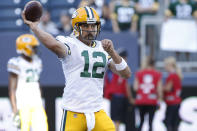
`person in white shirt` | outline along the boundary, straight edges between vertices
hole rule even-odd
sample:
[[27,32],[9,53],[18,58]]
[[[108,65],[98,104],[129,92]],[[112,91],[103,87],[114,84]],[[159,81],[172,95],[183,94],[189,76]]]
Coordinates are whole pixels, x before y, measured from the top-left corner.
[[110,68],[113,72],[118,74],[124,78],[128,78],[132,75],[130,69],[127,64],[118,54],[114,49],[112,40],[106,39],[97,42],[96,38],[100,31],[100,20],[96,10],[87,6],[78,8],[72,15],[72,21],[73,33],[69,36],[58,36],[55,38],[50,34],[40,29],[37,25],[40,22],[33,22],[26,20],[24,14],[24,10],[22,16],[24,21],[31,29],[34,33],[47,48],[56,54],[62,63],[62,66],[65,77],[65,86],[63,96],[63,101],[62,105],[63,109],[63,114],[61,127],[61,131],[84,131],[88,130],[97,131],[115,131],[114,125],[111,119],[107,115],[104,111],[102,107],[103,97],[103,93],[104,75],[107,68]]
[[20,53],[20,56],[14,57],[9,59],[7,67],[7,69],[9,73],[9,95],[13,112],[14,116],[14,123],[16,127],[21,129],[21,131],[30,131],[30,127],[31,128],[37,131],[48,131],[47,117],[45,111],[43,107],[40,88],[39,82],[40,74],[42,70],[42,62],[40,58],[36,55],[36,48],[39,44],[38,41],[33,35],[29,34],[23,34],[16,39],[16,50],[19,55]]

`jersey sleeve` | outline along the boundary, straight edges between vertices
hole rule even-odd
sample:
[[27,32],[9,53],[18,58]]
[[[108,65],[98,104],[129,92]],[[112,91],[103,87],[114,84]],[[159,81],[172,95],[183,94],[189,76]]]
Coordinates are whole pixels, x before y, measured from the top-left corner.
[[71,55],[71,51],[68,40],[67,41],[66,37],[60,35],[56,37],[56,40],[62,43],[66,46],[67,50],[67,55]]
[[20,72],[20,68],[18,63],[17,58],[11,58],[8,62],[7,67],[7,71],[18,75]]

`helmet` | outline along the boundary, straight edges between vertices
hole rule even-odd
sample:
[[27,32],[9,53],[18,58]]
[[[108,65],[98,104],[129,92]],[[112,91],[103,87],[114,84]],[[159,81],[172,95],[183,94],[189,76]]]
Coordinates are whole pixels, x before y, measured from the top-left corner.
[[[73,13],[72,18],[72,25],[74,33],[74,35],[78,35],[77,36],[82,34],[82,31],[80,27],[81,24],[96,24],[97,26],[96,36],[100,33],[100,19],[98,14],[95,10],[94,8],[86,6],[87,7],[81,7],[79,8]],[[96,37],[94,38],[96,39]]]
[[16,50],[18,54],[24,54],[26,56],[30,57],[34,55],[35,51],[34,52],[34,47],[37,47],[39,44],[38,40],[32,35],[30,34],[26,34],[19,36],[16,40]]

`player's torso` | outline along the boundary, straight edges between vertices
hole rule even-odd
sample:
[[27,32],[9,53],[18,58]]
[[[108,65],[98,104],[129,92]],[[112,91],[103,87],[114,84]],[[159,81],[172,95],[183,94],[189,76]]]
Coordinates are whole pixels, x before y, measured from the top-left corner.
[[41,97],[39,83],[40,73],[42,69],[42,67],[41,60],[38,58],[33,59],[32,62],[29,62],[25,60],[21,57],[18,57],[18,66],[20,69],[20,74],[18,74],[17,91],[16,89],[17,104],[19,108],[25,106],[30,106],[41,105]]
[[40,77],[40,73],[42,69],[42,67],[41,63],[39,59],[35,59],[31,62],[29,62],[21,58],[19,58],[18,67],[19,65],[20,70],[19,79],[18,77],[19,82],[25,83],[26,84],[30,84],[35,82],[39,82],[38,81]]
[[[103,90],[103,83],[104,73],[107,67],[108,57],[107,53],[103,50],[101,43],[98,41],[96,41],[94,46],[90,47],[81,42],[76,38],[70,38],[70,36],[67,40],[67,43],[71,51],[71,54],[66,56],[66,57],[62,62],[62,64],[65,76],[66,82],[66,86],[64,90],[63,99],[64,97],[64,103],[67,103],[67,105],[70,105],[72,111],[77,111],[79,110],[83,112],[89,112],[86,110],[91,110],[91,108],[97,107],[102,100]],[[88,109],[84,109],[88,105],[91,107]]]
[[[72,76],[72,80],[73,79],[77,78],[77,80],[82,80],[88,82],[89,84],[94,83],[97,81],[103,81],[104,75],[104,73],[106,69],[108,60],[108,56],[106,52],[104,51],[100,42],[99,41],[95,42],[95,46],[91,47],[88,46],[76,39],[72,39],[72,42],[71,39],[69,45],[71,52],[71,54],[66,57],[65,61],[63,61],[63,68],[65,72],[66,78],[67,81],[70,77],[68,76]],[[82,87],[81,82],[79,82]],[[93,80],[94,82],[91,81]],[[87,87],[87,82],[86,85]]]

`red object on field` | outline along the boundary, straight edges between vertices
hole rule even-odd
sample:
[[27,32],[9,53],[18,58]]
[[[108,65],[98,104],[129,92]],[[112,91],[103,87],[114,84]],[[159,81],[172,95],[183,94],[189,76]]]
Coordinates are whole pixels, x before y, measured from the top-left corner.
[[24,8],[25,18],[30,21],[35,22],[35,21],[39,21],[42,15],[42,6],[40,2],[34,0],[32,1],[31,1],[27,3],[26,4]]

